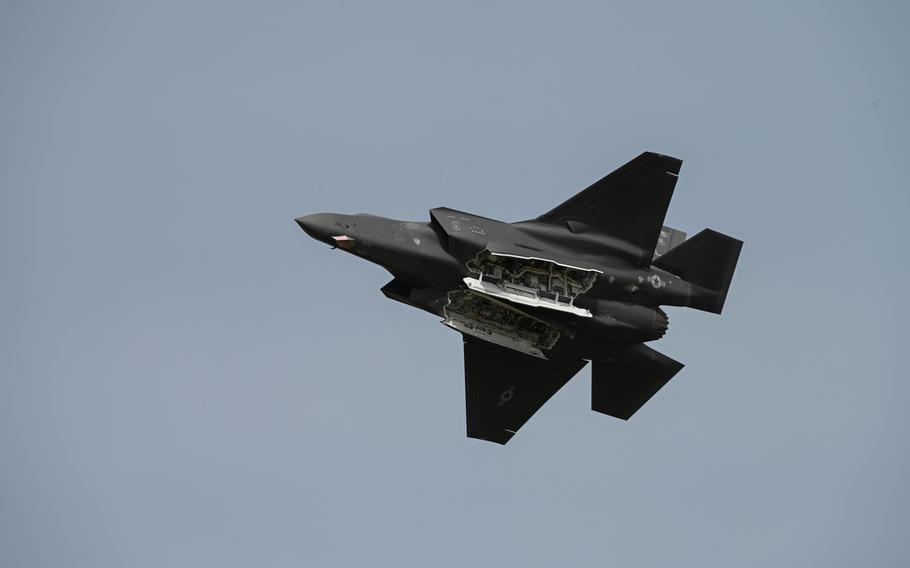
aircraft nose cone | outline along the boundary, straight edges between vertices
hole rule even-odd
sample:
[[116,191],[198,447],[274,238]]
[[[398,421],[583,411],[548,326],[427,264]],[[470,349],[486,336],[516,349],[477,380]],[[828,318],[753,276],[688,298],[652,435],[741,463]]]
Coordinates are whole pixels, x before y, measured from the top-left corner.
[[296,219],[297,224],[310,236],[315,239],[322,241],[329,239],[334,229],[334,219],[332,214],[319,213],[303,216]]

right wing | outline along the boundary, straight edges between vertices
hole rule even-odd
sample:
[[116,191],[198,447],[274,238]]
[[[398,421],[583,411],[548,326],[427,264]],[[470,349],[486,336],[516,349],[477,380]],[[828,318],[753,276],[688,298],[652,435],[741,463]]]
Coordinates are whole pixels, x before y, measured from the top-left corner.
[[587,361],[560,361],[541,359],[490,343],[486,341],[465,336],[464,345],[467,437],[505,444],[533,415],[545,403],[585,365]]
[[638,260],[641,264],[651,262],[682,163],[679,159],[650,152],[645,152],[537,219],[546,223],[565,223],[573,233],[601,233],[631,244],[639,251]]

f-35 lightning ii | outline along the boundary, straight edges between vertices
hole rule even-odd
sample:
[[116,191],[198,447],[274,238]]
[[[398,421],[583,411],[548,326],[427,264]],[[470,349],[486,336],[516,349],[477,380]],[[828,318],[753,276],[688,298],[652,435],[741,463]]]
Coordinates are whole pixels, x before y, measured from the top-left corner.
[[684,366],[644,344],[664,336],[669,320],[660,306],[683,306],[721,314],[743,242],[707,228],[686,241],[684,232],[662,226],[683,161],[647,151],[537,219],[508,223],[447,208],[431,209],[429,222],[405,222],[372,215],[312,214],[295,220],[310,237],[382,266],[395,277],[380,290],[386,297],[434,314],[463,336],[468,437],[505,444],[543,404],[588,362],[592,362],[592,410],[627,420]]

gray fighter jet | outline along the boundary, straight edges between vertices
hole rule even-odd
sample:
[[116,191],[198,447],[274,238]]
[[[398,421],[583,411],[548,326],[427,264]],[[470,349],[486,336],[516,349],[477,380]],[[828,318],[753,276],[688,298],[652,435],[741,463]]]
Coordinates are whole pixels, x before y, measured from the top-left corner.
[[508,223],[446,208],[431,209],[429,222],[405,222],[372,215],[312,214],[295,220],[312,238],[382,266],[395,277],[381,289],[386,297],[434,314],[464,337],[467,436],[505,444],[549,398],[588,362],[592,362],[592,410],[627,420],[684,366],[644,344],[664,336],[669,320],[660,306],[685,306],[718,314],[722,311],[743,242],[706,228],[687,241],[683,232],[662,225],[683,161],[647,151],[537,219]]

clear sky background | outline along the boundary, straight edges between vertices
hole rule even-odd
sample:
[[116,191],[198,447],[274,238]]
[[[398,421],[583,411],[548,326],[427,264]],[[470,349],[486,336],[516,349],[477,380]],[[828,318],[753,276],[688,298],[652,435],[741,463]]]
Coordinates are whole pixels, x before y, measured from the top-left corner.
[[[12,567],[651,566],[910,566],[908,324],[907,181],[910,122],[910,10],[906,2],[368,2],[3,2],[0,6],[0,288],[0,565]],[[292,219],[313,212],[369,213],[426,221],[430,207],[445,206],[511,221],[537,216],[646,149],[685,159],[667,222],[692,234],[707,226],[746,241],[723,317],[671,307],[669,335],[653,346],[688,366],[628,423],[589,411],[589,369],[564,388],[504,447],[465,438],[461,342],[433,317],[382,298],[385,271],[308,239]]]

